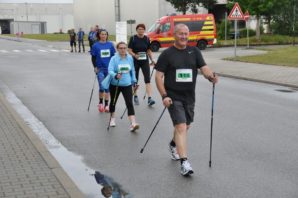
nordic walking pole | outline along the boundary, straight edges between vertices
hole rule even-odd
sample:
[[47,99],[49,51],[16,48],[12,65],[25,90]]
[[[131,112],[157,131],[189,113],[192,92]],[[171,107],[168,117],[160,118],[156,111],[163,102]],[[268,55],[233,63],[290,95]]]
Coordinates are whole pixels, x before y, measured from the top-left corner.
[[[153,68],[150,75],[150,81],[152,76],[153,75],[154,69],[155,68]],[[146,90],[143,98],[145,101],[146,95]]]
[[[212,163],[211,159],[212,155],[212,145],[213,129],[213,120],[214,104],[214,95],[215,87],[215,83],[213,83],[212,95],[212,99],[211,114],[211,127],[210,131],[211,129],[210,134],[210,150],[209,167],[211,167],[211,163]],[[215,73],[212,74],[215,76]]]
[[[112,103],[115,108],[115,104],[118,90],[119,80],[120,79],[118,79],[116,87],[115,94],[113,101],[113,103]],[[109,131],[111,119],[112,117],[112,113],[110,113],[110,117],[107,129]]]
[[88,106],[87,111],[89,112],[91,102],[93,94],[95,83],[97,75],[95,75],[95,76],[92,89],[90,97]]
[[[138,85],[137,84],[133,91],[133,94],[131,95],[135,95],[134,94],[138,88],[140,86]],[[126,107],[121,117],[120,116],[121,120],[125,114],[126,110],[127,112],[127,107]]]
[[165,111],[167,107],[164,107],[164,108],[159,118],[156,123],[149,136],[145,144],[141,150],[140,153],[143,153],[144,149],[146,146],[154,131],[159,122]]

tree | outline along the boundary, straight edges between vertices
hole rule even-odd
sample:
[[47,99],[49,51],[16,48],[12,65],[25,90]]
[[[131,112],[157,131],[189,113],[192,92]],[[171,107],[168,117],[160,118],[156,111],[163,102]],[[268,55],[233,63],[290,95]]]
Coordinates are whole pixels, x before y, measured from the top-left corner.
[[[242,10],[244,11],[248,10],[250,14],[256,17],[256,22],[257,20],[256,27],[256,36],[259,41],[260,38],[260,20],[262,16],[266,19],[270,29],[270,27],[272,16],[278,13],[279,13],[280,9],[284,3],[285,2],[289,0],[237,0],[237,1],[241,7]],[[234,5],[234,1],[229,1],[228,7],[230,7]]]
[[186,11],[190,8],[192,7],[193,0],[165,0],[170,3],[171,3],[174,8],[178,11],[184,13],[182,14],[186,14]]
[[280,12],[272,16],[273,25],[272,26],[273,32],[276,33],[286,35],[293,35],[294,37],[295,32],[295,28],[297,31],[298,25],[298,21],[296,20],[297,16],[296,11],[298,6],[298,2],[296,2],[293,0],[288,0],[282,5],[284,6],[280,7]]
[[165,0],[170,3],[177,11],[184,13],[182,14],[186,14],[186,11],[190,9],[192,13],[198,13],[198,6],[202,6],[209,10],[210,8],[211,10],[217,1],[215,0]]

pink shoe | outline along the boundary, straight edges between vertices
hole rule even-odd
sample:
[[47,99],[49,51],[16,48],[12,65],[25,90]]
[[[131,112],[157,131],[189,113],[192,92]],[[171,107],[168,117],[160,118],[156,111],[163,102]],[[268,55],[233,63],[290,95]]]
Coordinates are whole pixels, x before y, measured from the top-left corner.
[[108,113],[109,113],[109,106],[105,106],[105,112]]
[[98,107],[98,111],[100,112],[104,112],[104,105],[103,104],[99,104]]

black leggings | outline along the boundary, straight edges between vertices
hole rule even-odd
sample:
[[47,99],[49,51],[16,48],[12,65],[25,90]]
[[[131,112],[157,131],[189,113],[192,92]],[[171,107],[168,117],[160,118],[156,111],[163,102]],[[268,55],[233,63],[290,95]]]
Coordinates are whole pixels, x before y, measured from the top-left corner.
[[150,68],[149,63],[148,61],[144,61],[140,62],[136,61],[134,62],[136,75],[137,82],[139,78],[139,71],[141,67],[143,73],[145,84],[150,83]]
[[[115,112],[115,108],[120,92],[121,92],[124,98],[126,106],[128,110],[128,116],[135,115],[134,108],[132,100],[133,95],[132,94],[132,87],[131,85],[127,86],[124,87],[120,86],[117,87],[111,84],[110,87],[110,97],[111,97],[109,109],[110,109],[110,113],[114,113]],[[116,92],[117,89],[117,94]]]

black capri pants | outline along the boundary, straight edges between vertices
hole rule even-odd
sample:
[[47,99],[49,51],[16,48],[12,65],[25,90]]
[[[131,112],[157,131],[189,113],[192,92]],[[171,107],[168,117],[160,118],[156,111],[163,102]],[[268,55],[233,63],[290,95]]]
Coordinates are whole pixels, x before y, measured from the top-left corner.
[[[128,116],[135,115],[134,106],[133,107],[132,96],[133,98],[132,89],[132,85],[127,86],[123,87],[124,86],[118,86],[118,88],[115,86],[111,84],[110,87],[110,97],[111,97],[109,109],[110,109],[110,113],[114,113],[115,111],[115,107],[119,96],[121,91],[124,98],[126,106],[128,110]],[[116,90],[117,88],[117,92],[116,94]]]
[[140,68],[141,68],[144,78],[145,84],[150,83],[150,68],[149,63],[146,59],[146,61],[134,61],[135,70],[136,74],[136,78],[138,82],[139,76],[139,72]]

